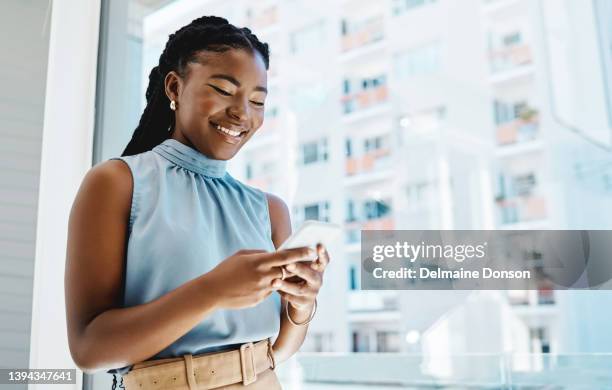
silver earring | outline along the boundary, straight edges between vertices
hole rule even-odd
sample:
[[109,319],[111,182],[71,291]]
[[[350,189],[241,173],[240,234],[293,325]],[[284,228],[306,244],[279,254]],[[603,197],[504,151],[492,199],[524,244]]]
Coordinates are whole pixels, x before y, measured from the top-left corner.
[[171,110],[175,111],[176,109],[176,103],[173,99],[170,104],[170,106]]

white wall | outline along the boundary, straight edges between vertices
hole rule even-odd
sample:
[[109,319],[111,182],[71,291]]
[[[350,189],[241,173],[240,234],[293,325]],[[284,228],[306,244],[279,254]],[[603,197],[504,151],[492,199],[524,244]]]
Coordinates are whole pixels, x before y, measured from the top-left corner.
[[[49,28],[45,21],[47,1],[36,1],[9,0],[1,2],[0,23],[5,34],[0,34],[0,66],[2,70],[0,98],[0,368],[28,368],[36,232],[41,142],[43,125],[44,101],[49,35]],[[10,389],[25,389],[26,385],[14,385]]]
[[[100,1],[54,0],[52,9],[48,67],[44,114],[38,207],[37,231],[30,350],[30,368],[76,368],[70,356],[68,345],[65,319],[64,276],[68,219],[74,197],[84,175],[91,166],[94,113]],[[54,385],[53,389],[81,389],[80,375],[77,375],[77,385]],[[49,385],[30,385],[29,389],[42,389]]]

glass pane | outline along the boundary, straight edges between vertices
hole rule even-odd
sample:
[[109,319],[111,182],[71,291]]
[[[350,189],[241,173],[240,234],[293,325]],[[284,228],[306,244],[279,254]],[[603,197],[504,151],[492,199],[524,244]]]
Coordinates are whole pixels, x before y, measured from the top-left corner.
[[[527,387],[546,383],[563,384],[562,378],[589,377],[585,388],[602,388],[610,382],[612,342],[610,334],[612,294],[604,291],[424,291],[360,291],[357,265],[361,230],[418,229],[612,229],[612,13],[606,0],[502,0],[282,1],[278,0],[172,1],[130,0],[104,2],[96,140],[97,162],[121,154],[144,112],[149,73],[158,62],[170,34],[202,14],[221,15],[237,26],[246,26],[271,48],[264,123],[227,164],[230,173],[245,184],[278,195],[289,205],[293,220],[327,219],[344,227],[344,235],[333,250],[332,266],[344,269],[326,274],[318,315],[318,336],[304,343],[339,355],[297,353],[298,366],[282,365],[278,372],[284,384],[301,383],[304,389],[347,388],[337,384],[351,379],[353,388],[398,384],[409,386],[480,386],[484,388]],[[321,150],[312,139],[327,139]],[[331,334],[327,342],[320,335]]]

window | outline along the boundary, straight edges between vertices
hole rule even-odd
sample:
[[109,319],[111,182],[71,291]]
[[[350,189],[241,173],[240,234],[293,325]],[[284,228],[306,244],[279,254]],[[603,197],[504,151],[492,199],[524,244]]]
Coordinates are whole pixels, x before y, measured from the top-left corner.
[[357,290],[358,286],[357,276],[356,267],[352,264],[349,269],[349,281],[350,285],[349,286],[350,290]]
[[438,42],[434,42],[423,46],[414,48],[398,54],[395,58],[395,71],[399,79],[403,79],[416,76],[432,74],[440,70],[440,46]]
[[349,199],[348,201],[347,199],[347,213],[346,222],[352,222],[357,220],[357,218],[355,214],[355,205],[353,200]]
[[507,47],[515,45],[520,44],[521,40],[521,33],[519,32],[513,32],[513,33],[506,35],[502,38],[503,46]]
[[369,200],[364,203],[365,218],[369,220],[374,219],[381,218],[389,214],[391,210],[390,206],[387,202],[379,200]]
[[376,332],[377,346],[377,352],[399,352],[400,338],[399,333],[395,331],[380,331]]
[[369,333],[362,331],[352,331],[352,352],[370,352],[370,340]]
[[345,141],[345,153],[346,157],[351,157],[352,155],[352,140],[347,138]]
[[329,202],[327,201],[317,203],[305,205],[303,208],[303,216],[302,220],[318,220],[322,221],[329,222]]
[[527,101],[506,102],[495,100],[494,103],[494,115],[495,123],[498,125],[513,121],[529,108]]
[[311,340],[311,346],[312,352],[327,352],[332,351],[333,347],[332,342],[333,338],[331,332],[313,332],[308,336]]
[[324,26],[323,22],[319,20],[319,22],[312,24],[290,34],[290,42],[291,52],[294,54],[302,54],[317,48],[325,41]]
[[375,136],[364,140],[364,152],[366,153],[384,148],[388,143],[388,136],[384,135],[378,135],[380,136]]
[[399,15],[405,12],[415,8],[423,6],[427,4],[431,4],[436,2],[436,0],[393,0],[392,5],[392,11],[395,16]]
[[324,138],[319,140],[311,142],[306,143],[302,145],[302,164],[306,165],[314,163],[321,161],[328,161],[327,139]]

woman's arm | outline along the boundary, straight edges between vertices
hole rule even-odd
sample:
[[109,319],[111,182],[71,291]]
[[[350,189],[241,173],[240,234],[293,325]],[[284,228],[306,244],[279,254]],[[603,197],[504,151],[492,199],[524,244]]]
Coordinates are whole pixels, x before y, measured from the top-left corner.
[[133,183],[129,169],[122,161],[112,160],[93,167],[85,176],[71,209],[68,233],[65,285],[66,310],[70,353],[77,366],[87,373],[125,366],[150,358],[186,333],[215,310],[218,303],[213,284],[206,274],[192,280],[163,296],[149,303],[121,309],[127,225],[130,209]]
[[[281,298],[281,321],[279,334],[273,345],[273,350],[277,364],[286,360],[299,350],[305,338],[309,325],[297,326],[290,323],[286,316],[284,308],[286,302],[284,298]],[[286,205],[282,199],[271,194],[267,194],[272,232],[272,241],[277,249],[291,234],[291,227],[290,214]],[[289,313],[294,321],[298,323],[304,322],[309,318],[312,307],[308,307],[306,310],[298,311],[291,306],[289,306]]]

